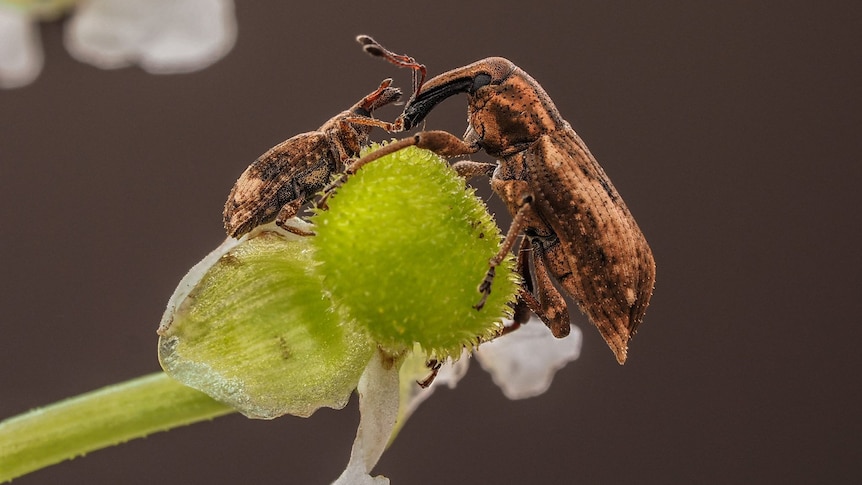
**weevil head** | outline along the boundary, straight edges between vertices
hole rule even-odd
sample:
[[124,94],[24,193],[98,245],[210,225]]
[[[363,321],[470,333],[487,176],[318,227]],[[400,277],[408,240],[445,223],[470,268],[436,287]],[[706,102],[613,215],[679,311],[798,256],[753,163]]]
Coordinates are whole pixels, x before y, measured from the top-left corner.
[[404,123],[404,128],[409,129],[420,123],[436,105],[451,96],[462,93],[466,93],[472,96],[486,86],[500,83],[506,80],[517,67],[505,58],[497,57],[484,59],[439,75],[429,80],[421,86],[421,91],[417,93],[409,100],[401,117]]
[[383,81],[378,89],[365,97],[352,107],[350,111],[355,115],[364,116],[370,116],[373,111],[387,105],[398,101],[402,95],[402,91],[398,88],[390,86],[392,79],[387,79]]
[[[346,154],[351,157],[358,156],[359,149],[369,143],[369,136],[374,126],[378,126],[378,120],[373,119],[372,114],[375,110],[399,100],[402,93],[401,89],[390,86],[392,79],[385,79],[376,90],[364,97],[347,110],[340,113],[325,123],[319,130],[338,143]],[[337,170],[341,170],[340,166],[336,165]],[[345,160],[337,160],[338,164]]]
[[504,156],[509,153],[521,150],[538,139],[543,134],[558,128],[564,123],[549,97],[542,88],[532,77],[505,58],[491,57],[442,74],[428,81],[419,92],[408,103],[402,116],[406,130],[415,126],[441,101],[455,94],[464,93],[468,95],[468,137],[493,156]]

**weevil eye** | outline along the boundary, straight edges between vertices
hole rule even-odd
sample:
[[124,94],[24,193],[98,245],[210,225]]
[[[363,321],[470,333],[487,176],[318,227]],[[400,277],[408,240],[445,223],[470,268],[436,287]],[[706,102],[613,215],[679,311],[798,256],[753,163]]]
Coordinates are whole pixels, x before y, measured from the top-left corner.
[[481,73],[483,74],[479,74],[473,78],[473,83],[470,92],[471,94],[476,92],[480,88],[487,85],[491,83],[491,76],[488,74]]

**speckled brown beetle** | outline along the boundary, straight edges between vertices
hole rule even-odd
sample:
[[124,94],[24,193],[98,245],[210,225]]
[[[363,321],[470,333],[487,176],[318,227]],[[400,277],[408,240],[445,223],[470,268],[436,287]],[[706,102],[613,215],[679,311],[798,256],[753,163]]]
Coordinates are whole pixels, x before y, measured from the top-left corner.
[[270,149],[251,164],[241,175],[228,196],[223,213],[224,228],[229,236],[239,237],[259,225],[275,220],[278,225],[298,234],[298,229],[283,223],[296,215],[303,204],[329,183],[332,175],[343,171],[349,160],[357,157],[362,146],[368,144],[370,130],[375,126],[391,132],[397,130],[393,125],[370,117],[374,110],[398,100],[401,94],[400,89],[390,86],[392,79],[385,79],[376,90],[363,98],[349,109],[333,117],[316,131],[296,135]]
[[[503,199],[514,219],[498,254],[490,260],[488,273],[478,288],[482,296],[476,308],[480,310],[491,288],[495,270],[522,234],[517,267],[524,281],[515,315],[516,324],[523,323],[528,315],[524,305],[538,315],[558,338],[568,335],[570,322],[566,303],[554,282],[572,297],[600,332],[621,365],[626,361],[628,342],[641,323],[652,294],[655,280],[655,265],[652,252],[636,222],[609,178],[538,82],[507,59],[494,56],[439,75],[418,87],[395,124],[398,128],[409,129],[417,125],[441,101],[460,92],[468,95],[468,127],[463,140],[443,131],[425,131],[388,145],[354,163],[352,171],[386,154],[414,144],[448,156],[468,155],[483,150],[498,160],[496,164],[461,160],[452,166],[463,176],[490,175],[492,190]],[[364,48],[367,52],[391,60],[383,50]]]

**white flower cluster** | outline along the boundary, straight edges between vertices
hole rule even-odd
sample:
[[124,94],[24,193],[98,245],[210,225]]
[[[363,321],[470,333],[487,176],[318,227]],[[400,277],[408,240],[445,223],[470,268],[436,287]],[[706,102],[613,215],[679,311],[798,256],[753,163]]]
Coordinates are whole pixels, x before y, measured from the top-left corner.
[[[216,62],[229,52],[235,43],[237,31],[233,0],[90,0],[77,3],[65,28],[65,44],[68,51],[77,59],[104,69],[113,69],[137,64],[149,73],[164,74],[189,72],[202,69]],[[0,88],[22,87],[34,81],[41,72],[44,60],[37,27],[39,20],[61,14],[66,5],[59,1],[53,9],[45,7],[44,2],[6,2],[0,0]]]

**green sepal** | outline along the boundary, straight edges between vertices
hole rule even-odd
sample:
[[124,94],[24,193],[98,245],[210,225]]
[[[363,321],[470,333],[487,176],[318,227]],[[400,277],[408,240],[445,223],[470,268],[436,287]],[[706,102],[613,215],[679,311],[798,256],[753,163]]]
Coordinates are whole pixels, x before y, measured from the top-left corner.
[[268,419],[287,414],[307,417],[320,407],[342,408],[347,402],[372,354],[374,346],[337,313],[322,288],[321,277],[315,274],[309,237],[296,237],[270,225],[256,230],[237,244],[228,240],[225,246],[203,261],[200,280],[181,283],[160,328],[159,359],[165,371],[176,379],[234,407],[248,417]]

